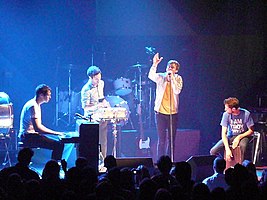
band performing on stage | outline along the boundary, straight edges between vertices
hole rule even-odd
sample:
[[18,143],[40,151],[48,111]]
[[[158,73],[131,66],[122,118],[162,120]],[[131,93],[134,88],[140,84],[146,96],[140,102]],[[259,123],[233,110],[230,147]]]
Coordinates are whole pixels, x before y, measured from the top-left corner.
[[267,1],[236,1],[120,0],[39,0],[35,1],[3,0],[0,5],[0,200],[162,200],[260,200],[267,199],[267,12]]

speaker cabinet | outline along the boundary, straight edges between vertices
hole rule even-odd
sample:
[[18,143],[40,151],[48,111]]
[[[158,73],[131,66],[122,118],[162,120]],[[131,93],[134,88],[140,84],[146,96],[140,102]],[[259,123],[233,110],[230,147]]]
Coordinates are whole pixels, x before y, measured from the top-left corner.
[[155,167],[153,165],[153,161],[151,157],[135,157],[133,158],[116,158],[117,166],[123,168],[123,167],[136,168],[140,165],[143,165],[147,167],[147,168],[151,168]]
[[216,157],[217,156],[211,155],[200,155],[196,156],[192,156],[185,162],[188,162],[190,164],[192,171],[192,179],[196,181],[197,182],[202,182],[206,177],[210,176],[214,173],[213,168],[213,162]]
[[200,131],[199,130],[189,129],[177,129],[176,134],[175,144],[174,161],[184,161],[188,158],[193,155],[197,155],[199,151],[200,133]]
[[[200,130],[190,129],[177,129],[176,134],[175,142],[174,157],[174,162],[186,161],[190,156],[199,154],[200,133]],[[150,130],[145,130],[146,136],[149,136],[151,140],[150,144],[151,148],[151,153],[155,164],[158,160],[157,155],[157,130],[155,129],[148,129]]]
[[81,125],[80,123],[79,130],[80,140],[78,150],[78,156],[80,157],[84,157],[88,159],[90,165],[96,169],[98,171],[99,151],[99,124],[97,123],[82,123]]
[[136,154],[136,149],[137,147],[136,142],[137,130],[122,130],[119,136],[120,137],[119,141],[120,153],[119,155],[122,157],[134,157]]

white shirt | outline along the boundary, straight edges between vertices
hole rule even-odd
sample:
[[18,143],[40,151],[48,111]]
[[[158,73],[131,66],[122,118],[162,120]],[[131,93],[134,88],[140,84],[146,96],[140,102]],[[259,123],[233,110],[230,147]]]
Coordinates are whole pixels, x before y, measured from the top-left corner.
[[[167,72],[163,73],[156,73],[157,67],[152,65],[149,72],[148,77],[150,79],[154,82],[156,83],[156,94],[154,110],[158,112],[163,98],[164,93],[166,88],[167,82],[166,75],[167,77]],[[171,84],[174,96],[174,102],[176,113],[178,113],[179,99],[179,95],[182,89],[183,85],[183,81],[181,76],[177,74],[175,74],[175,78],[174,81],[171,81],[172,85]]]
[[41,122],[41,109],[40,105],[38,105],[34,97],[33,99],[29,100],[23,107],[22,111],[21,112],[20,121],[20,125],[19,138],[22,134],[29,133],[35,133],[36,131],[33,126],[32,119],[39,119]]
[[[104,98],[104,81],[102,80],[100,80],[97,86],[98,87],[94,87],[93,88],[92,83],[90,79],[88,81],[83,87],[81,91],[81,101],[83,110],[86,106],[95,106],[99,104],[99,100]],[[89,112],[92,112],[90,111],[85,111],[84,109],[84,115],[87,116],[88,116]]]

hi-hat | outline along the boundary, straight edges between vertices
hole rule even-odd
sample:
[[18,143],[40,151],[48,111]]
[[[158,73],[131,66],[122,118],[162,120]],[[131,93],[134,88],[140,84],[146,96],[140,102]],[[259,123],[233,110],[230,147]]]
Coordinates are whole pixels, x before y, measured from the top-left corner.
[[138,64],[140,63],[133,65],[129,66],[132,68],[147,68],[148,66],[144,64]]

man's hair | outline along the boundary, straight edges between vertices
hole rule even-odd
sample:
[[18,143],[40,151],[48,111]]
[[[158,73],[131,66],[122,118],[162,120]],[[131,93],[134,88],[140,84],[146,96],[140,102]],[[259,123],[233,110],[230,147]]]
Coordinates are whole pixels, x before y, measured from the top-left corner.
[[92,78],[94,76],[102,72],[101,71],[99,68],[100,67],[95,66],[90,66],[87,70],[87,76]]
[[230,97],[224,100],[224,105],[226,105],[226,103],[229,107],[230,108],[234,108],[238,109],[239,107],[239,100],[237,98],[233,97]]
[[172,163],[171,158],[167,155],[162,155],[157,162],[158,170],[159,168],[160,172],[167,172],[165,171],[169,172],[170,171],[172,167]]
[[216,172],[221,173],[223,173],[226,167],[226,161],[223,159],[225,158],[217,157],[214,159],[213,166],[215,168]]
[[167,68],[170,64],[175,64],[177,72],[179,70],[180,66],[179,62],[175,60],[169,60],[167,64]]
[[18,154],[17,160],[21,163],[25,163],[30,162],[32,157],[33,157],[34,153],[32,149],[30,148],[24,148],[20,150]]
[[44,84],[41,84],[37,86],[35,92],[35,93],[37,97],[41,95],[41,94],[46,95],[48,94],[48,91],[51,91],[51,88],[48,86]]

